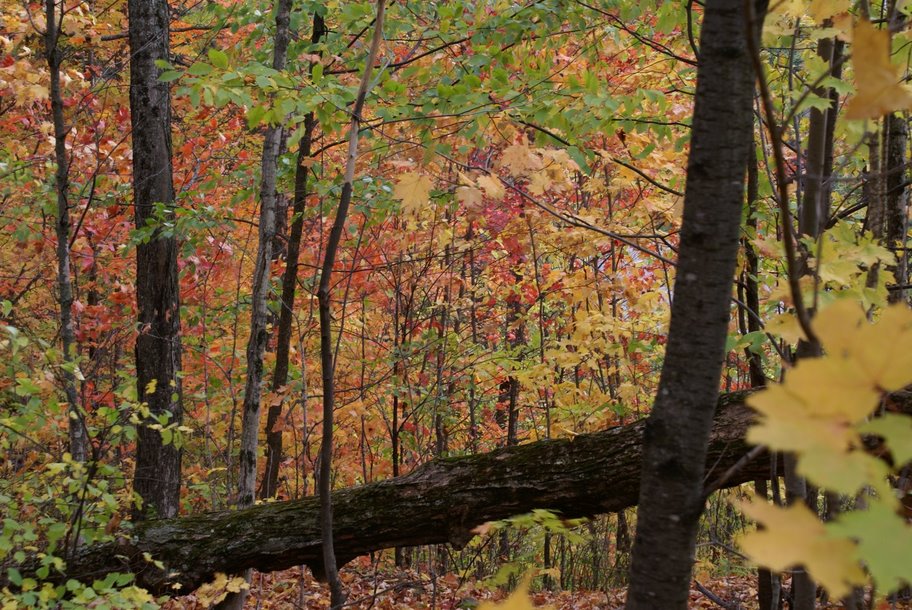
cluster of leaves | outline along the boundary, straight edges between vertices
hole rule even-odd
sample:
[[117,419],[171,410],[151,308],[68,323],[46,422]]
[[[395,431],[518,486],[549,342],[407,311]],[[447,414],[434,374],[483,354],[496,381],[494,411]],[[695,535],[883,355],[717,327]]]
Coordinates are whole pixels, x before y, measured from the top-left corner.
[[[864,567],[884,594],[912,581],[912,525],[908,524],[891,477],[912,461],[912,416],[889,412],[889,400],[884,396],[912,384],[912,357],[903,342],[912,335],[912,312],[904,305],[889,306],[873,325],[855,300],[844,299],[821,311],[813,326],[827,353],[821,357],[799,361],[782,382],[748,399],[762,418],[749,432],[749,441],[796,455],[798,472],[817,486],[856,500],[856,507],[824,524],[803,502],[781,509],[759,498],[739,504],[745,513],[766,527],[746,535],[741,542],[743,548],[755,561],[778,571],[801,564],[837,598],[866,583]],[[882,437],[886,445],[873,455],[865,438]]]
[[[132,585],[133,574],[112,573],[89,584],[70,579],[60,582],[57,576],[65,571],[66,560],[83,546],[108,540],[116,533],[123,535],[122,517],[133,503],[121,464],[105,460],[81,463],[60,448],[46,445],[43,435],[49,429],[65,430],[69,418],[66,405],[57,402],[52,373],[62,367],[59,354],[53,347],[32,344],[17,328],[2,325],[0,347],[4,356],[6,382],[0,388],[3,404],[0,411],[0,451],[4,456],[0,464],[4,484],[0,488],[0,512],[3,516],[0,537],[0,557],[13,587],[0,590],[0,605],[4,608],[26,607],[97,608],[134,608],[145,609],[157,607],[153,597],[143,589]],[[121,444],[133,437],[135,429],[130,417],[116,410],[101,407],[88,423],[95,442]],[[22,575],[16,565],[33,565],[35,577]]]

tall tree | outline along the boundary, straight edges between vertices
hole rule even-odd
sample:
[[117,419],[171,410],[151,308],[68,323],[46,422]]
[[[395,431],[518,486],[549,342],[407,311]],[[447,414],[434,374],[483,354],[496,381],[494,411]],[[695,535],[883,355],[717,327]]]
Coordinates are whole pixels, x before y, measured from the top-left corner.
[[[288,379],[294,311],[305,207],[309,191],[310,159],[314,134],[317,124],[316,114],[312,111],[306,114],[304,120],[304,133],[299,146],[295,175],[291,225],[286,254],[286,267],[283,275],[276,349],[276,357],[271,388],[276,392],[286,385]],[[271,498],[277,494],[279,468],[283,451],[282,430],[277,428],[282,411],[282,403],[270,405],[267,414],[266,435],[267,449],[265,470],[261,490],[261,498]],[[315,46],[326,32],[323,16],[314,12],[311,41]],[[311,62],[311,71],[317,63]]]
[[[171,423],[181,423],[182,417],[180,318],[176,238],[154,228],[150,236],[136,246],[136,289],[138,324],[135,352],[139,401],[148,407],[149,415],[138,429],[134,487],[143,504],[134,513],[135,518],[175,516],[179,509],[182,451],[176,445],[164,442],[156,423],[163,416]],[[169,60],[169,6],[166,0],[128,0],[130,63],[130,100],[132,135],[134,208],[136,229],[146,229],[173,218],[175,195],[172,173],[171,110],[169,85],[159,80],[160,69],[155,62]]]
[[656,400],[646,426],[636,537],[633,551],[627,610],[687,608],[698,524],[704,505],[703,478],[709,434],[718,394],[730,314],[730,300],[737,255],[740,221],[743,204],[745,170],[752,139],[752,117],[753,77],[747,40],[748,22],[754,27],[749,35],[756,36],[766,3],[761,0],[754,9],[758,16],[751,21],[741,0],[712,0],[706,3],[701,39],[690,155],[688,159],[681,240],[668,342]]
[[58,16],[55,0],[46,0],[45,7],[46,24],[45,35],[45,52],[49,70],[49,95],[51,106],[56,161],[55,184],[57,204],[56,232],[57,244],[57,280],[60,311],[60,334],[63,352],[62,376],[69,414],[69,450],[74,460],[84,463],[88,452],[88,442],[84,413],[80,410],[74,369],[76,354],[76,337],[72,309],[74,299],[71,269],[70,245],[71,223],[69,207],[69,165],[67,149],[67,136],[69,131],[65,122],[60,72],[63,56],[60,46],[60,34],[65,12],[62,6]]
[[385,0],[377,0],[376,15],[372,40],[352,110],[349,128],[347,157],[339,203],[326,248],[318,290],[318,300],[320,331],[320,345],[323,397],[323,423],[319,481],[320,511],[324,567],[331,591],[331,606],[334,610],[343,606],[345,597],[338,574],[332,534],[332,490],[331,471],[333,448],[333,427],[335,400],[334,366],[335,362],[331,323],[331,283],[332,273],[346,221],[349,206],[351,202],[363,108],[370,87],[373,68],[378,55],[383,33]]
[[[258,246],[255,264],[251,313],[251,328],[246,351],[247,361],[247,372],[244,396],[240,454],[240,470],[238,494],[238,506],[245,507],[253,504],[256,484],[260,405],[263,380],[263,359],[269,335],[267,301],[271,280],[272,251],[276,227],[276,176],[283,129],[282,125],[270,125],[265,133],[261,162],[260,209],[258,228]],[[285,69],[289,36],[289,22],[291,10],[291,0],[278,0],[275,10],[276,27],[272,66],[277,72]]]

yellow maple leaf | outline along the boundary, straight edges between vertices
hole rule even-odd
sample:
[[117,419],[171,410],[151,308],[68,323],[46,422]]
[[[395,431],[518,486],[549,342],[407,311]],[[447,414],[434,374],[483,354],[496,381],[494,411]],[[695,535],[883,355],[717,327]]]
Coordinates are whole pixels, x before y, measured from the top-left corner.
[[477,180],[477,185],[484,190],[485,194],[492,199],[497,200],[502,200],[506,193],[506,190],[503,184],[497,176],[493,175],[482,175]]
[[806,11],[805,3],[801,0],[782,0],[772,3],[769,10],[771,15],[776,17],[783,16],[791,18],[800,17],[804,15]]
[[848,103],[845,115],[847,119],[873,119],[898,110],[912,108],[912,89],[902,84],[902,78],[898,68],[890,62],[890,39],[887,31],[878,29],[866,20],[861,19],[856,25],[853,31],[853,51],[852,55],[857,93]]
[[783,339],[790,344],[794,344],[806,338],[794,313],[789,312],[785,312],[775,316],[768,321],[765,326],[766,331]]
[[771,505],[764,500],[756,499],[737,502],[742,512],[767,528],[742,535],[739,542],[742,549],[752,560],[775,571],[783,571],[795,566],[804,566],[815,580],[821,583],[835,599],[850,593],[852,586],[865,584],[865,576],[856,557],[857,544],[848,538],[835,536],[828,532],[825,526],[803,502],[784,508]]
[[[536,608],[528,594],[528,590],[531,579],[531,575],[527,574],[523,579],[516,589],[507,599],[500,603],[490,602],[483,602],[479,605],[477,610],[533,610]],[[549,608],[547,605],[540,608]]]
[[875,324],[864,324],[859,332],[857,347],[853,355],[859,366],[869,377],[870,382],[880,390],[889,392],[896,391],[912,383],[912,352],[909,348],[909,342],[912,338],[912,312],[904,304],[895,304],[885,309]]
[[828,355],[846,360],[847,366],[857,370],[872,391],[897,391],[912,382],[912,352],[907,347],[907,341],[912,339],[912,313],[907,306],[897,304],[886,308],[874,324],[869,324],[864,311],[853,299],[841,299],[823,310],[814,321],[814,327]]
[[427,205],[432,187],[432,183],[429,177],[415,172],[408,172],[403,174],[396,185],[393,190],[393,196],[402,202],[402,211],[406,213],[415,213],[420,212],[423,207]]
[[463,205],[470,214],[476,214],[483,208],[483,195],[480,189],[473,186],[467,186],[463,185],[457,187],[455,192],[457,200]]
[[766,390],[750,397],[747,403],[761,414],[760,420],[748,430],[746,439],[753,444],[764,445],[773,450],[797,452],[803,455],[810,451],[825,453],[829,455],[846,451],[857,438],[857,434],[844,422],[830,422],[815,416],[809,405],[782,385],[773,385]]
[[851,2],[848,0],[812,0],[808,12],[819,25],[826,20],[840,14],[847,13],[851,7]]
[[552,181],[547,172],[543,171],[538,171],[533,174],[527,186],[527,190],[534,195],[539,196],[543,195],[552,185]]
[[800,361],[786,377],[785,385],[795,394],[801,396],[812,409],[816,416],[835,420],[841,423],[855,423],[870,415],[877,405],[881,394],[871,381],[871,377],[858,367],[855,359],[828,356]]
[[520,144],[514,144],[504,149],[501,159],[501,166],[507,169],[512,177],[520,177],[539,170],[543,168],[543,163],[541,158],[531,150],[528,144],[522,143]]

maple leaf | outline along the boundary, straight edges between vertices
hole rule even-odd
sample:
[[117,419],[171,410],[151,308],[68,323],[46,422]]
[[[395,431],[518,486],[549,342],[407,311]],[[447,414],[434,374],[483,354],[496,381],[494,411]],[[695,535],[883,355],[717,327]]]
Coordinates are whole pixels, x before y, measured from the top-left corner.
[[428,202],[430,193],[433,185],[429,177],[415,172],[408,172],[403,174],[394,188],[393,193],[394,198],[400,200],[402,204],[402,211],[405,213],[419,213]]
[[800,502],[786,508],[771,505],[764,500],[756,498],[752,500],[743,500],[737,503],[741,510],[752,519],[765,526],[765,529],[747,533],[740,538],[740,546],[755,562],[776,571],[783,571],[800,564],[837,599],[851,592],[851,587],[864,584],[865,576],[857,559],[857,545],[850,538],[833,535],[805,504]]
[[822,24],[826,20],[840,14],[847,13],[851,7],[850,0],[812,0],[808,12],[818,24]]
[[492,199],[497,200],[502,200],[506,193],[506,189],[498,177],[494,175],[482,175],[477,180],[477,185],[484,190],[485,194]]
[[506,168],[512,177],[518,177],[530,174],[543,168],[543,164],[542,159],[531,150],[527,144],[524,143],[520,144],[514,144],[504,149],[501,159],[501,166]]
[[912,353],[905,347],[905,342],[912,339],[912,311],[903,305],[897,304],[885,309],[875,324],[868,323],[864,312],[858,304],[848,299],[836,302],[821,312],[814,323],[816,331],[828,353],[847,359],[847,367],[855,368],[864,375],[867,384],[877,391],[897,391],[912,382]]
[[857,93],[847,104],[846,119],[873,119],[898,110],[912,108],[912,90],[901,83],[902,79],[898,68],[891,63],[889,33],[885,30],[879,30],[866,20],[861,19],[856,25],[853,31],[853,61]]
[[483,208],[483,194],[481,190],[473,186],[462,185],[457,187],[455,192],[457,200],[463,205],[470,214],[476,214]]
[[912,526],[905,523],[894,513],[894,506],[880,498],[870,498],[868,509],[861,511],[854,511],[839,516],[836,522],[827,527],[831,532],[858,540],[859,551],[865,559],[868,569],[876,581],[879,589],[886,592],[895,591],[905,584],[912,583]]
[[897,466],[902,466],[912,460],[912,417],[891,413],[886,414],[861,426],[859,431],[864,434],[873,434],[884,438]]

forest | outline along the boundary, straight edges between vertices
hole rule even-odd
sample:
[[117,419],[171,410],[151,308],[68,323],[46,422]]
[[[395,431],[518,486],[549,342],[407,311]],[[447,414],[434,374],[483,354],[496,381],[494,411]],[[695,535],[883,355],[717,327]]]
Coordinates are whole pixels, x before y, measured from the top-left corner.
[[912,288],[909,265],[912,2],[903,0],[112,0],[0,0],[0,604],[1,608],[277,608],[779,610],[912,608]]

